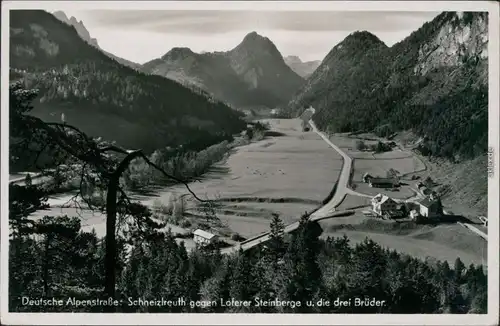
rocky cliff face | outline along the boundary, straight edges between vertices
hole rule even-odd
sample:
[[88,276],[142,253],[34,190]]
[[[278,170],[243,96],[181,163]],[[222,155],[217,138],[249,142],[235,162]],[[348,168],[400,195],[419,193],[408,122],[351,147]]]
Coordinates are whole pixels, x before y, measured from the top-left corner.
[[146,73],[161,75],[185,84],[189,84],[202,89],[212,94],[216,97],[238,108],[267,107],[273,107],[287,102],[298,88],[303,84],[303,79],[290,69],[285,63],[279,51],[269,39],[252,32],[247,35],[240,44],[229,52],[196,53],[186,48],[174,48],[161,58],[153,60],[143,65],[141,70]]
[[69,25],[74,27],[80,37],[89,44],[99,49],[109,57],[113,59],[126,66],[130,67],[137,70],[141,65],[130,61],[116,56],[100,48],[98,44],[97,39],[91,37],[89,32],[81,20],[79,21],[74,17],[68,18],[66,14],[62,11],[57,11],[53,13],[56,18],[65,23]]
[[79,21],[74,17],[68,18],[66,14],[62,11],[57,11],[53,13],[54,16],[63,22],[74,27],[81,38],[91,45],[96,47],[99,48],[99,47],[98,43],[96,39],[91,37],[90,34],[86,28],[81,20]]
[[295,72],[300,76],[306,79],[316,70],[321,63],[321,62],[322,61],[318,60],[303,62],[301,60],[298,56],[288,56],[284,58],[286,64]]
[[418,51],[418,63],[414,69],[414,74],[425,75],[434,69],[445,67],[454,67],[462,65],[465,60],[480,60],[488,58],[488,45],[487,22],[486,17],[481,15],[475,16],[470,13],[459,12],[443,17],[442,25],[437,33],[429,41],[422,44]]

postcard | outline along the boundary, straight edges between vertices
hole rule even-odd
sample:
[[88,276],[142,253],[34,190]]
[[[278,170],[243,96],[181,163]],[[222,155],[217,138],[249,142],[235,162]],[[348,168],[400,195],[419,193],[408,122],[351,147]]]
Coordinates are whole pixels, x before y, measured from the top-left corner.
[[499,3],[491,1],[7,1],[2,4],[1,217],[1,323],[8,325],[279,325],[380,325],[498,325],[499,311],[498,201],[499,103]]

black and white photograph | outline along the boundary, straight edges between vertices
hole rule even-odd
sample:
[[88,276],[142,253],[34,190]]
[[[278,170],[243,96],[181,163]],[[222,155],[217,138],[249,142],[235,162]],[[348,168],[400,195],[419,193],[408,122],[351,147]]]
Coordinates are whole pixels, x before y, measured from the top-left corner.
[[239,324],[369,324],[378,323],[461,325],[498,325],[498,135],[499,50],[498,1],[425,2],[399,1],[270,2],[120,1],[7,1],[2,4],[2,191],[2,303],[2,324]]

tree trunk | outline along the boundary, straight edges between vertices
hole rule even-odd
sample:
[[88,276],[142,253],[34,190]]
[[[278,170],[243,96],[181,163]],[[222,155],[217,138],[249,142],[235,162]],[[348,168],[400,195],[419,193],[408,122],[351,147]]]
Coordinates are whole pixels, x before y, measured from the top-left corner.
[[49,232],[47,232],[45,238],[45,253],[43,269],[43,290],[44,296],[48,298],[49,296],[49,276],[50,262],[50,258],[49,254],[50,246],[51,236]]
[[107,216],[106,223],[106,234],[105,243],[106,247],[105,258],[105,292],[108,298],[115,298],[115,287],[116,279],[115,281],[116,258],[116,226],[117,204],[116,206],[119,175],[116,179],[116,173],[114,173],[109,181],[107,190],[106,209]]
[[[106,221],[105,254],[105,294],[110,298],[115,298],[116,270],[117,253],[116,234],[117,204],[117,194],[119,187],[119,181],[122,174],[126,169],[132,160],[142,154],[140,150],[129,152],[127,155],[121,162],[110,178],[108,184],[106,203],[106,211],[107,217]],[[109,312],[114,311],[115,307],[110,305],[111,306],[107,306]]]

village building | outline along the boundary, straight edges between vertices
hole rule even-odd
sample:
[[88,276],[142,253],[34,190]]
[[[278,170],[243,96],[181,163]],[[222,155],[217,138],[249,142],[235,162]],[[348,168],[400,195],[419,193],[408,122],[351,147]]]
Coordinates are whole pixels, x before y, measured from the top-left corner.
[[375,188],[394,188],[399,186],[399,181],[395,178],[373,178],[373,177],[368,179],[369,186]]
[[440,200],[435,195],[431,194],[430,196],[423,199],[418,202],[419,206],[419,213],[422,217],[431,218],[436,218],[441,216],[443,212],[442,211],[442,205]]
[[218,236],[200,229],[198,229],[194,231],[193,235],[193,239],[196,244],[202,246],[204,246],[215,243],[218,239]]
[[373,212],[380,216],[390,216],[395,215],[395,214],[398,210],[398,203],[386,195],[379,194],[374,197],[371,200]]

